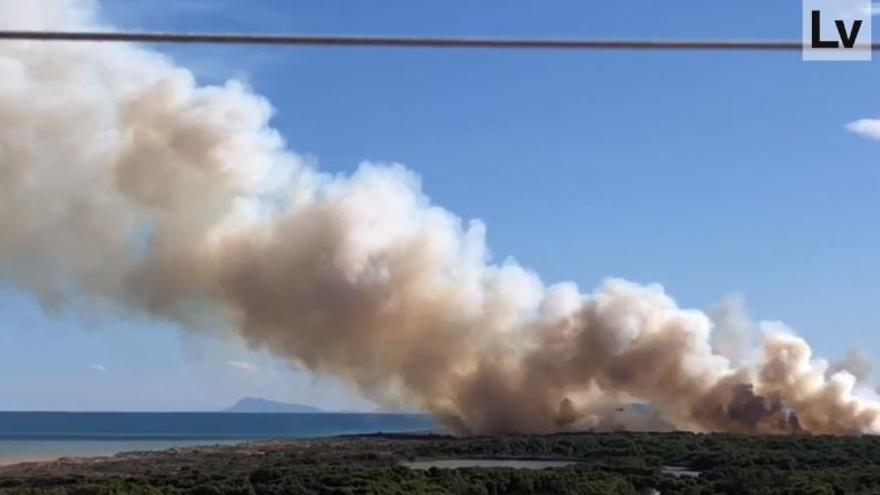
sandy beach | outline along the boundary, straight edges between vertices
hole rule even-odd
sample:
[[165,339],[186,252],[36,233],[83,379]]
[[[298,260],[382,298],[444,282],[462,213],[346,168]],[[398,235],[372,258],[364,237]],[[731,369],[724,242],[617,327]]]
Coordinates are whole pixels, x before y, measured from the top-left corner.
[[24,455],[22,456],[6,456],[0,457],[0,466],[12,466],[18,464],[51,462],[63,457],[58,455]]
[[84,459],[98,457],[106,457],[125,452],[143,452],[160,451],[178,447],[189,447],[199,445],[217,445],[229,442],[205,440],[199,441],[188,440],[136,441],[18,441],[0,440],[0,466],[7,466],[24,463],[50,462],[63,458],[71,458]]

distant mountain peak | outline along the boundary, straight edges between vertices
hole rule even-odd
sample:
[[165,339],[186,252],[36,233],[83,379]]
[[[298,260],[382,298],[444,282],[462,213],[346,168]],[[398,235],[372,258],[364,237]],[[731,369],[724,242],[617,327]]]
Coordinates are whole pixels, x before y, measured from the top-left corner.
[[252,397],[244,397],[234,405],[224,410],[223,412],[236,413],[317,413],[324,412],[320,409],[312,406],[300,404],[275,401],[262,398]]

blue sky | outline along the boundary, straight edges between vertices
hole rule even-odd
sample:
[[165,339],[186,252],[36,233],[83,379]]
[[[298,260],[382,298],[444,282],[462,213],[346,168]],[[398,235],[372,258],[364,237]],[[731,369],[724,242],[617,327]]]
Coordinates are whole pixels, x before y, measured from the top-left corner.
[[[403,162],[420,174],[432,199],[465,218],[485,219],[495,258],[510,256],[541,273],[546,281],[574,280],[587,290],[609,275],[662,284],[686,307],[708,308],[729,293],[743,293],[754,318],[785,321],[810,340],[819,354],[835,359],[854,347],[873,355],[880,346],[880,264],[878,260],[880,197],[880,142],[847,131],[847,123],[880,115],[878,63],[803,63],[798,53],[605,53],[220,47],[161,47],[210,83],[238,76],[271,100],[278,113],[274,122],[294,150],[314,156],[323,170],[348,172],[365,159]],[[10,287],[0,287],[0,409],[135,410],[220,409],[247,394],[349,409],[369,406],[331,379],[293,370],[267,356],[215,338],[188,335],[164,323],[92,320],[69,314],[47,314],[29,297]],[[105,17],[119,27],[156,30],[563,37],[800,38],[800,1],[676,2],[490,1],[289,1],[197,0],[103,0]]]

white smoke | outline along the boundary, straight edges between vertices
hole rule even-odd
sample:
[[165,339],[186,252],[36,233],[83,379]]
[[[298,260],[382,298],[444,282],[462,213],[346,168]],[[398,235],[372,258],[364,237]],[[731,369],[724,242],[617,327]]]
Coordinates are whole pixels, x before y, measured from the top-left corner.
[[754,339],[757,327],[751,320],[746,312],[744,298],[740,295],[734,295],[726,298],[708,312],[714,326],[712,342],[714,352],[729,359],[733,365],[742,365],[751,357],[750,353],[754,351],[755,347]]
[[[765,325],[763,346],[753,365],[720,347],[707,314],[679,308],[660,286],[609,280],[593,293],[584,294],[572,283],[546,286],[537,275],[512,263],[491,265],[481,222],[466,223],[427,199],[415,174],[398,165],[364,164],[347,178],[321,174],[285,148],[282,138],[268,126],[272,106],[237,82],[220,87],[197,86],[192,73],[144,47],[122,44],[2,42],[0,46],[0,280],[12,281],[55,309],[80,304],[177,321],[190,329],[221,320],[250,343],[317,372],[334,374],[376,401],[424,408],[464,432],[542,432],[581,427],[611,428],[644,427],[645,417],[629,413],[626,404],[648,402],[656,413],[653,424],[682,429],[766,432],[877,433],[879,404],[858,397],[854,377],[847,370],[827,375],[805,342],[780,326]],[[0,28],[82,29],[95,27],[95,5],[75,0],[6,0],[0,7]],[[742,323],[722,313],[721,326]]]
[[856,380],[857,384],[869,387],[873,370],[873,361],[867,353],[858,349],[851,349],[842,360],[833,363],[829,369],[829,376],[842,371],[850,372]]

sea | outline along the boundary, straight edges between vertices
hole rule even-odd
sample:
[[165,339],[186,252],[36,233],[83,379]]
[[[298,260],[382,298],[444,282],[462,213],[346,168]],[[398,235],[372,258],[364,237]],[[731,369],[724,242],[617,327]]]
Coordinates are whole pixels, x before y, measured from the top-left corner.
[[104,456],[123,452],[161,450],[176,447],[304,438],[329,437],[343,435],[384,433],[408,433],[436,431],[439,427],[431,417],[421,414],[375,413],[117,413],[75,412],[0,412],[0,465],[22,462],[51,460],[63,457]]

